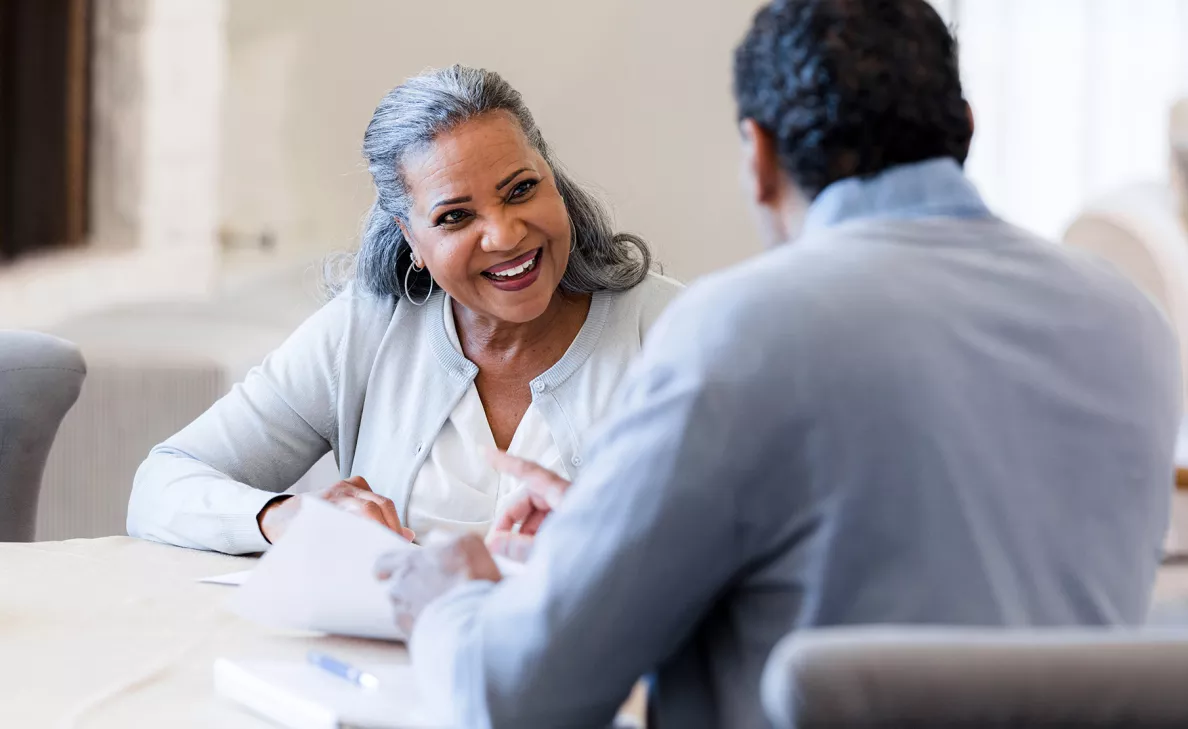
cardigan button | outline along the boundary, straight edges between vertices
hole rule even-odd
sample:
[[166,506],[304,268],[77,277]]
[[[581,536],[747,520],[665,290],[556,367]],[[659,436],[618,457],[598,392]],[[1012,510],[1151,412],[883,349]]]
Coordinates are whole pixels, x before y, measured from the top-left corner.
[[579,467],[583,464],[583,459],[579,456],[576,455],[572,457],[571,462],[575,467]]
[[545,388],[545,383],[538,381],[533,383],[532,387],[535,392],[540,393],[544,392]]

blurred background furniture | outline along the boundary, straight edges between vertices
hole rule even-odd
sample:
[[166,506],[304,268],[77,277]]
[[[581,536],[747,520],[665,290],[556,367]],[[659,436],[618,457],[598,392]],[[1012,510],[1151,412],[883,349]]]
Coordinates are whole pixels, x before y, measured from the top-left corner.
[[[89,375],[75,408],[64,421],[46,467],[36,531],[38,541],[125,535],[127,506],[135,472],[151,448],[180,430],[224,395],[320,305],[319,270],[304,264],[226,287],[214,300],[202,303],[176,302],[115,308],[71,319],[52,329],[54,333],[76,341],[88,360]],[[293,488],[325,487],[337,480],[337,469],[330,455]]]
[[[1182,100],[1173,106],[1169,118],[1168,183],[1137,183],[1124,186],[1090,203],[1068,226],[1063,236],[1064,244],[1095,253],[1108,261],[1150,296],[1167,316],[1179,339],[1185,413],[1188,414],[1188,100]],[[1172,521],[1165,548],[1172,555],[1188,555],[1188,479],[1177,476],[1173,498]],[[1181,470],[1188,469],[1188,423],[1182,424],[1177,450],[1177,464]]]
[[0,542],[33,541],[39,493],[48,455],[63,418],[77,399],[86,374],[85,363],[78,349],[69,342],[40,333],[0,330]]
[[1066,229],[1063,238],[1065,244],[1095,253],[1110,262],[1151,297],[1169,318],[1181,340],[1181,365],[1188,383],[1188,248],[1188,231],[1180,214],[1177,195],[1170,186],[1153,183],[1140,183],[1123,187],[1087,206]]
[[1097,729],[1149,729],[1188,726],[1188,693],[1183,689],[1188,670],[1188,633],[1075,629],[1016,630],[907,627],[873,627],[808,631],[786,637],[771,654],[762,681],[762,702],[767,715],[776,729],[884,729],[888,727],[993,729],[1006,728],[1093,727]]

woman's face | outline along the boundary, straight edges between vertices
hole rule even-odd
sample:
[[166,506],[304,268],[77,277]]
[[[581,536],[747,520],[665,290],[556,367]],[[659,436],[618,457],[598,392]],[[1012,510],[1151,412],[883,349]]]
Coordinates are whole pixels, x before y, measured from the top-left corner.
[[568,264],[571,230],[568,214],[551,170],[511,116],[500,112],[477,117],[436,138],[430,146],[405,160],[403,174],[414,203],[407,223],[400,223],[414,251],[427,267],[435,280],[455,301],[477,314],[506,322],[521,323],[534,320],[545,312]]

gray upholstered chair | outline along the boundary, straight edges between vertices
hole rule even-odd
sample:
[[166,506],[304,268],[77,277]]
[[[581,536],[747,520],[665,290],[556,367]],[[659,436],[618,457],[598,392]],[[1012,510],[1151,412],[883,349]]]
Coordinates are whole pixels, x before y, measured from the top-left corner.
[[78,397],[86,371],[82,356],[74,345],[62,339],[32,332],[0,330],[0,541],[33,541],[40,485],[47,458],[62,419]]
[[777,645],[766,666],[761,691],[764,709],[776,729],[935,729],[959,726],[963,729],[1042,728],[1150,729],[1188,726],[1188,631],[1048,630],[941,629],[896,627],[831,629],[790,635]]

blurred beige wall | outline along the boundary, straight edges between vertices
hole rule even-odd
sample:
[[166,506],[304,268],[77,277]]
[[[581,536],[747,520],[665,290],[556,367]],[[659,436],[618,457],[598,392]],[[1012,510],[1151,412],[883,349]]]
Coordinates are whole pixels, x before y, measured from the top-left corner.
[[620,228],[639,233],[652,242],[667,273],[687,279],[744,258],[760,248],[738,187],[738,140],[730,91],[731,52],[761,0],[601,0],[594,2],[547,0],[444,0],[440,2],[365,0],[237,0],[229,4],[222,199],[224,224],[231,236],[249,239],[267,228],[277,232],[281,251],[301,255],[355,246],[358,225],[371,201],[370,181],[359,153],[362,135],[376,103],[388,89],[424,68],[458,62],[496,69],[521,90],[558,156],[577,178],[595,187],[612,206]]

